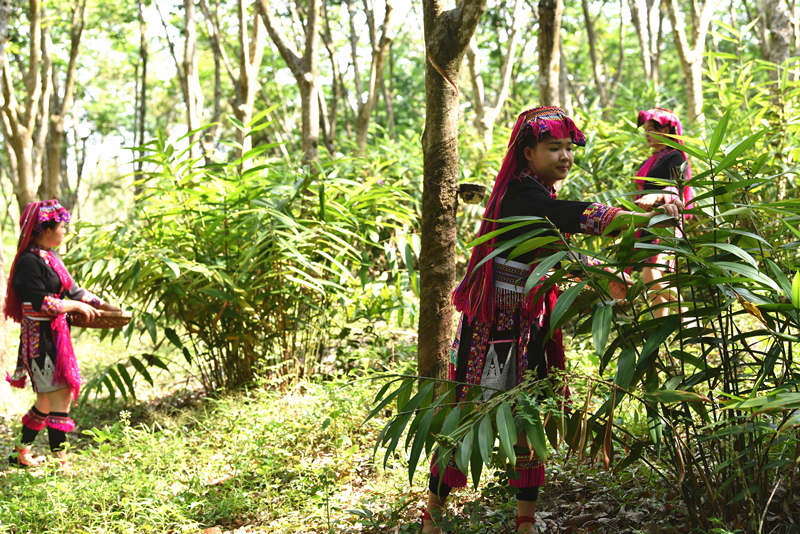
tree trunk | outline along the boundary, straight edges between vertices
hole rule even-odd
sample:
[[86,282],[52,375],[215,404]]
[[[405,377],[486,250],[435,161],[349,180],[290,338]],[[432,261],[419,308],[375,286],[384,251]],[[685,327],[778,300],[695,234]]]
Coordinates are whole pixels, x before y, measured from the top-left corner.
[[561,20],[564,7],[563,0],[539,0],[538,7],[539,31],[538,35],[539,53],[539,92],[541,105],[560,105],[560,38]]
[[257,9],[269,34],[287,65],[292,72],[297,83],[301,97],[302,112],[302,147],[304,154],[304,161],[309,162],[318,160],[319,129],[319,111],[317,97],[317,92],[319,88],[317,54],[319,35],[318,23],[320,6],[320,0],[308,0],[307,8],[305,12],[307,17],[304,25],[305,39],[305,46],[302,56],[292,47],[279,29],[272,17],[268,0],[258,0]]
[[489,148],[493,141],[493,129],[497,118],[509,94],[516,60],[516,53],[520,38],[522,21],[522,0],[515,0],[510,19],[511,21],[500,76],[500,83],[495,94],[495,98],[490,100],[482,77],[476,65],[476,59],[477,47],[473,38],[467,51],[467,60],[472,86],[472,100],[476,115],[474,120],[474,124],[483,143],[484,148]]
[[692,39],[690,43],[685,30],[687,26],[681,13],[677,0],[665,0],[673,30],[673,34],[675,45],[678,50],[682,68],[686,81],[689,118],[690,122],[702,127],[703,115],[702,69],[705,45],[705,40],[717,0],[706,0],[701,9],[695,3],[693,13],[696,18],[692,27]]
[[[374,44],[372,48],[370,72],[366,95],[366,99],[362,100],[359,94],[359,100],[358,113],[356,117],[356,139],[359,154],[363,156],[366,151],[366,146],[370,117],[375,107],[378,95],[379,82],[383,77],[383,71],[385,62],[392,39],[388,34],[393,8],[391,0],[387,0],[385,4],[385,12],[382,33],[379,41]],[[367,17],[370,22],[371,32],[374,33],[374,13],[368,12]]]
[[[148,83],[147,76],[148,62],[149,54],[147,36],[147,22],[143,13],[143,9],[142,0],[137,0],[137,5],[140,43],[139,50],[139,58],[141,66],[141,71],[139,84],[138,105],[136,112],[136,120],[138,131],[134,132],[135,145],[141,148],[144,144],[145,129],[147,110],[147,87]],[[143,164],[144,150],[140,148],[137,153],[138,159],[136,166],[137,177],[141,176],[143,168]],[[138,193],[142,185],[137,184],[135,193]]]
[[636,30],[643,70],[646,78],[654,87],[658,85],[659,77],[662,31],[662,18],[660,10],[661,0],[630,0],[629,4],[632,21]]
[[463,56],[479,20],[485,9],[485,0],[463,0],[456,8],[445,11],[439,0],[423,0],[425,46],[426,50],[426,122],[422,140],[424,173],[423,186],[421,236],[421,248],[419,260],[420,284],[420,308],[418,346],[418,371],[421,376],[443,377],[446,370],[447,355],[452,329],[453,310],[450,297],[455,281],[456,217],[458,178],[458,90],[453,80],[458,80]]
[[[194,0],[184,0],[184,29],[185,35],[183,61],[182,65],[184,74],[182,78],[184,97],[186,105],[187,131],[192,132],[200,126],[203,103],[203,98],[199,80],[199,73],[197,63],[197,37]],[[198,134],[190,134],[189,139],[191,146],[190,157],[196,157],[198,150],[196,143]]]
[[763,10],[767,33],[767,49],[764,55],[766,60],[776,64],[776,69],[771,72],[771,80],[779,80],[783,63],[790,57],[793,37],[793,29],[790,14],[784,0],[762,0]]
[[[255,96],[259,86],[258,73],[263,56],[265,42],[261,28],[262,24],[257,13],[254,14],[253,25],[248,33],[247,10],[244,0],[239,0],[237,4],[237,12],[239,24],[238,38],[239,42],[239,75],[234,110],[234,115],[244,125],[244,129],[237,130],[237,140],[241,147],[241,156],[252,149],[252,137],[248,135],[247,126],[252,118]],[[246,168],[251,165],[246,160],[241,167]]]
[[46,153],[44,172],[40,198],[60,198],[67,209],[72,209],[71,200],[76,197],[71,193],[66,178],[64,148],[66,133],[65,123],[67,114],[71,114],[75,85],[75,75],[77,68],[77,60],[85,24],[85,16],[86,0],[76,0],[72,6],[70,40],[70,51],[65,80],[63,96],[60,96],[55,68],[52,73],[52,83],[53,89],[47,141],[45,149]]
[[[3,45],[0,59],[0,90],[2,90],[2,102],[0,106],[0,125],[7,146],[12,149],[8,156],[16,168],[16,173],[10,175],[21,213],[26,204],[35,200],[36,184],[40,182],[42,154],[36,150],[41,149],[45,143],[49,123],[50,71],[51,66],[42,42],[43,31],[42,26],[43,10],[39,0],[29,0],[28,5],[29,35],[29,49],[27,69],[23,77],[23,84],[25,92],[24,102],[20,104],[17,98],[7,53]],[[2,9],[0,15],[7,17],[9,10]],[[7,34],[3,39],[4,45],[7,38]]]
[[[584,20],[589,48],[592,67],[592,72],[602,109],[607,108],[609,103],[602,67],[598,60],[597,45],[596,43],[597,39],[594,29],[594,25],[587,0],[581,0]],[[622,48],[623,44],[621,41],[620,45]]]
[[394,90],[393,86],[394,72],[393,45],[390,44],[388,53],[389,71],[389,83],[387,86],[385,78],[381,78],[380,82],[382,95],[386,117],[386,124],[389,134],[392,139],[396,139],[395,123],[393,98]]

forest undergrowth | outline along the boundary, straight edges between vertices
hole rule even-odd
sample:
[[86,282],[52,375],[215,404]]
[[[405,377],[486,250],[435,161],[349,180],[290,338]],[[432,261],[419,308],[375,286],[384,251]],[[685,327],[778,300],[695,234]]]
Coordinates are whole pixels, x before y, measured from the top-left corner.
[[[412,533],[417,531],[426,480],[425,465],[419,466],[412,486],[408,485],[406,461],[398,455],[391,456],[385,469],[381,467],[383,451],[372,451],[384,419],[380,417],[363,423],[375,394],[376,382],[370,374],[360,371],[335,379],[304,381],[278,388],[268,383],[216,398],[203,396],[198,386],[171,373],[156,378],[156,388],[143,389],[137,400],[91,398],[73,411],[78,427],[71,438],[72,475],[59,474],[52,464],[28,471],[8,468],[5,462],[0,473],[0,533],[115,533],[120,532],[189,533]],[[612,474],[597,464],[566,457],[563,450],[554,453],[537,515],[543,532],[686,532],[685,514],[677,494],[644,465],[635,465]],[[445,521],[449,533],[512,533],[514,501],[502,474],[485,472],[480,486],[455,493]],[[19,429],[19,419],[33,397],[28,391],[2,398],[4,418],[0,422],[0,450],[9,451]],[[108,344],[82,335],[78,345],[97,353],[113,351]],[[40,435],[34,450],[46,455],[46,439]],[[404,360],[413,357],[409,348],[397,354]]]

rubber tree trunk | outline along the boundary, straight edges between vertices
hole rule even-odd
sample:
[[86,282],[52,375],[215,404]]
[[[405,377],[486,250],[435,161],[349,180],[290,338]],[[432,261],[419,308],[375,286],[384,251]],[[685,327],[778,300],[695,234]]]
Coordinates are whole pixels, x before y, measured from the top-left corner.
[[420,307],[418,349],[418,371],[421,376],[444,378],[453,323],[453,310],[450,297],[455,281],[456,217],[458,178],[458,130],[459,114],[457,81],[466,48],[485,9],[485,0],[464,0],[454,9],[444,10],[438,0],[424,0],[423,4],[426,51],[426,121],[422,141],[424,172],[422,207],[421,248],[419,261],[420,283]]
[[538,5],[539,23],[538,41],[539,45],[539,92],[541,105],[561,105],[560,98],[560,39],[561,19],[564,8],[563,0],[540,0]]

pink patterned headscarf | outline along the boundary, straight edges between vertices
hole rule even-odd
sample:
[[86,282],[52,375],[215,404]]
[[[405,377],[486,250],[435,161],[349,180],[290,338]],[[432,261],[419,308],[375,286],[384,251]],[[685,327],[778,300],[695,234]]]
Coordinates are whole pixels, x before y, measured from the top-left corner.
[[22,318],[22,308],[16,291],[13,286],[13,282],[17,261],[22,253],[26,251],[30,245],[34,234],[40,232],[44,223],[53,221],[67,223],[70,219],[70,213],[55,199],[28,203],[20,216],[20,234],[16,253],[8,279],[4,309],[5,316],[19,323]]
[[[681,136],[683,135],[681,122],[676,114],[663,108],[656,107],[648,110],[643,110],[638,113],[637,125],[640,127],[650,119],[661,126],[669,126],[671,134]],[[651,155],[639,169],[636,174],[637,177],[647,177],[649,172],[652,168],[661,158],[670,153],[670,149],[665,149]],[[691,166],[687,162],[685,181],[681,197],[687,209],[692,207],[691,202],[694,197],[694,192],[692,187],[687,184],[691,178]],[[637,179],[635,181],[639,190],[645,189],[646,184],[645,180]],[[684,160],[688,162],[688,158],[685,152],[681,151]],[[666,189],[673,189],[677,195],[677,188],[672,187]],[[679,144],[684,144],[683,139],[678,139]]]
[[[576,145],[585,146],[586,141],[584,135],[562,108],[553,106],[532,108],[520,114],[512,131],[507,152],[497,176],[494,186],[486,207],[478,236],[484,235],[497,229],[501,202],[511,180],[518,179],[524,167],[519,160],[519,145],[532,135],[538,142],[548,136],[556,138],[571,138]],[[494,238],[473,248],[465,276],[453,293],[452,300],[455,307],[459,312],[465,313],[470,323],[476,318],[484,323],[490,321],[494,315],[494,284],[493,261],[486,261],[476,270],[475,266],[494,249],[496,239]]]

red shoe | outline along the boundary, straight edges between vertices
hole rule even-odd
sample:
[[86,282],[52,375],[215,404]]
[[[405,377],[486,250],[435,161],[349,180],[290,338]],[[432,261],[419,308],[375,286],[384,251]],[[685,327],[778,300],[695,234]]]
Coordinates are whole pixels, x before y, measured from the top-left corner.
[[434,528],[433,532],[438,533],[442,531],[436,525],[436,521],[427,509],[424,509],[421,515],[420,528],[421,533],[425,527],[425,521],[429,521],[433,523],[433,528]]
[[15,445],[14,452],[9,457],[9,464],[24,468],[36,466],[41,462],[33,456],[31,446],[19,446]]
[[518,531],[521,525],[528,523],[533,524],[535,527],[536,522],[536,518],[529,516],[517,516],[516,521],[516,530]]

